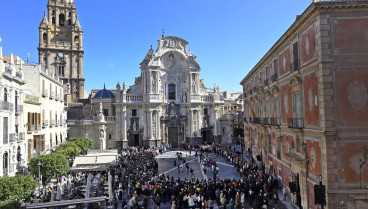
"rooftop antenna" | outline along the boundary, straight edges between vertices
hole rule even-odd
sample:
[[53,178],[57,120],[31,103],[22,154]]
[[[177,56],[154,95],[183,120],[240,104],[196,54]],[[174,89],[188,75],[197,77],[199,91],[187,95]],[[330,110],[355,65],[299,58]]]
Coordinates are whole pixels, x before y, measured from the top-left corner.
[[165,31],[166,30],[162,29],[162,38],[165,37]]
[[30,62],[29,59],[31,54],[30,53],[29,51],[27,54],[27,62],[29,63]]

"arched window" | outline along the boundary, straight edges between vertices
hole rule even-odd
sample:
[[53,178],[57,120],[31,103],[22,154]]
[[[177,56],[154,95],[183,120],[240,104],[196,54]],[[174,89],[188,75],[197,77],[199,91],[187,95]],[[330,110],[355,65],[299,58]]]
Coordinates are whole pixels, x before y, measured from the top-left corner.
[[132,111],[132,116],[137,116],[137,111],[138,110],[134,109]]
[[47,33],[43,33],[43,42],[47,42]]
[[4,88],[4,99],[2,99],[6,102],[8,99],[8,92],[7,88]]
[[74,38],[74,42],[77,43],[79,43],[79,36],[75,36]]
[[176,85],[174,84],[168,84],[168,94],[169,100],[175,100],[176,98]]
[[55,25],[56,23],[56,18],[54,17],[52,17],[52,24]]
[[65,15],[64,14],[60,14],[59,17],[59,26],[63,27],[65,22]]

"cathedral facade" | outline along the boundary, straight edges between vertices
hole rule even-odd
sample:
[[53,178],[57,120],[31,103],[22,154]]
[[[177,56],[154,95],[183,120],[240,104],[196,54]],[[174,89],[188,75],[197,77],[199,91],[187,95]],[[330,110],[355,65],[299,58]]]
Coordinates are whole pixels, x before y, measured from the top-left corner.
[[79,99],[84,99],[84,83],[85,79],[83,77],[83,58],[84,54],[83,45],[83,31],[79,22],[74,1],[72,0],[48,0],[47,8],[48,12],[45,11],[43,19],[39,27],[39,45],[38,49],[39,55],[39,63],[51,73],[63,80],[64,96],[64,100],[68,103],[77,103]]
[[171,36],[163,37],[158,42],[157,50],[150,49],[140,64],[141,73],[132,86],[127,87],[125,83],[116,85],[116,89],[112,90],[92,90],[89,101],[84,105],[84,119],[69,120],[69,137],[85,136],[95,139],[95,149],[102,149],[125,148],[129,146],[159,146],[163,144],[170,144],[174,147],[178,147],[185,143],[198,144],[206,142],[228,143],[221,140],[222,130],[219,119],[223,114],[224,101],[218,87],[206,88],[199,76],[201,69],[194,55],[187,48],[188,42],[180,38]]

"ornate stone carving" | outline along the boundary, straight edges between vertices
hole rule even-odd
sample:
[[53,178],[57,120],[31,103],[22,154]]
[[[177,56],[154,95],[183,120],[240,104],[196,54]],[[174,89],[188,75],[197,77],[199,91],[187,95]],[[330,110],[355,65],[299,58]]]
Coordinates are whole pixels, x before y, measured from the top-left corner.
[[153,137],[152,135],[153,139],[156,139],[156,125],[157,123],[156,118],[157,120],[156,114],[157,113],[153,112],[152,121],[152,131]]
[[308,106],[310,111],[314,110],[313,109],[314,102],[313,99],[314,99],[313,94],[311,89],[309,89],[308,92]]
[[363,109],[366,105],[367,99],[368,97],[367,92],[367,88],[361,83],[357,81],[355,81],[355,82],[349,85],[348,91],[349,93],[348,98],[350,103],[353,107],[359,111]]
[[289,108],[288,103],[289,105],[288,100],[288,95],[286,92],[284,95],[284,107],[285,113],[288,113]]
[[173,54],[170,54],[167,59],[165,64],[167,69],[168,67],[169,69],[173,67],[175,64],[175,58]]

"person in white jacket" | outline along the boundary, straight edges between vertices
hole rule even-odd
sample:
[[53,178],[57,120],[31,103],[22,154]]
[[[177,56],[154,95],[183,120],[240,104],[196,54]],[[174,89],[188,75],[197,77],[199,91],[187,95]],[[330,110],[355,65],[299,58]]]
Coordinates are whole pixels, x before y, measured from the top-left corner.
[[188,207],[194,209],[195,208],[195,204],[193,196],[190,194],[188,196],[184,196],[184,201],[187,200],[188,200]]

